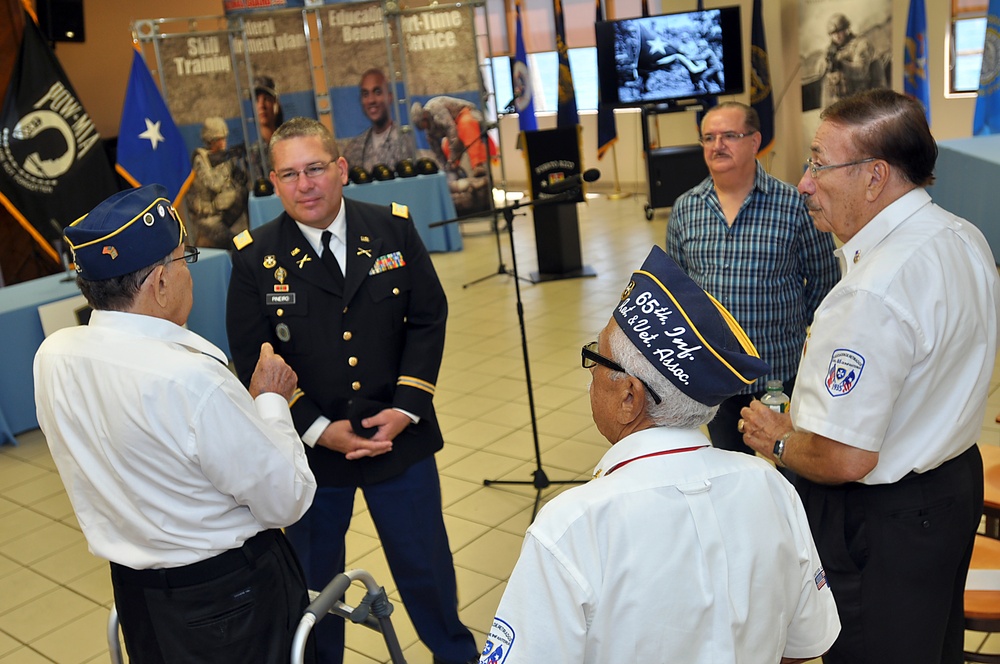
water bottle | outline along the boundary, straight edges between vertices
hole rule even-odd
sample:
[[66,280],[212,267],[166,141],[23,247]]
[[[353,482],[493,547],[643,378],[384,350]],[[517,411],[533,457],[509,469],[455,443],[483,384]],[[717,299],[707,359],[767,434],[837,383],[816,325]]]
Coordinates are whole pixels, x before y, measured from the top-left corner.
[[785,413],[788,409],[790,400],[788,396],[783,393],[783,385],[781,380],[768,380],[766,386],[766,394],[760,399],[761,403],[767,406],[772,410],[779,413]]

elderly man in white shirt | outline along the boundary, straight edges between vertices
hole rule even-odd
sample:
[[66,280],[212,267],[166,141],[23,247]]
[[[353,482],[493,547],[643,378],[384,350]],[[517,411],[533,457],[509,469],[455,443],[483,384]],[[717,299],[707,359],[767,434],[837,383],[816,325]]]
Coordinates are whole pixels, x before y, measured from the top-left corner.
[[598,465],[592,481],[552,499],[527,531],[521,554],[502,598],[480,662],[493,664],[568,662],[600,664],[623,662],[706,664],[722,662],[771,664],[801,662],[824,654],[840,631],[837,611],[801,504],[792,486],[765,460],[712,447],[698,428],[712,419],[720,402],[769,370],[746,335],[723,307],[701,289],[659,248],[655,246],[641,269],[634,273],[611,320],[594,342],[583,347],[583,366],[592,370],[591,403],[596,427],[613,445]]
[[110,561],[112,585],[130,662],[287,662],[296,624],[308,600],[304,575],[280,528],[296,522],[311,504],[317,486],[292,422],[288,402],[296,392],[296,374],[265,343],[248,392],[230,370],[223,351],[183,327],[193,300],[191,276],[186,264],[197,259],[198,249],[184,246],[185,228],[159,184],[117,193],[65,230],[78,272],[78,284],[94,310],[88,325],[57,331],[42,344],[33,363],[38,420],[92,553]]

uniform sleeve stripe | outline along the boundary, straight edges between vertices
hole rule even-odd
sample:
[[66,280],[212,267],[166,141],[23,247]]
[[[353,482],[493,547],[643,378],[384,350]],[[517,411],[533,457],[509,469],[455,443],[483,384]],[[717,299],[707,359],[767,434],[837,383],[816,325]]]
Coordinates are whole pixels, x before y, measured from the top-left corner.
[[289,402],[290,409],[304,394],[303,390],[296,388]]
[[397,385],[412,387],[427,392],[433,396],[435,393],[436,387],[433,383],[411,376],[400,376],[397,381]]

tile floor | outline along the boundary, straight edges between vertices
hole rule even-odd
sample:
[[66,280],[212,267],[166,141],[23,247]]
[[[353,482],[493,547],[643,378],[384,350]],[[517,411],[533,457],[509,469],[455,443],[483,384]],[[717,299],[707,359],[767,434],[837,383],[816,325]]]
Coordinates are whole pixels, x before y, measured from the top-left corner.
[[[486,221],[464,224],[464,250],[432,257],[449,297],[450,311],[445,355],[435,400],[447,446],[436,456],[441,476],[445,517],[455,557],[462,617],[482,645],[531,516],[536,493],[532,486],[483,486],[483,479],[531,481],[535,463],[514,281],[510,274],[500,274],[496,240]],[[105,627],[112,596],[106,563],[89,554],[41,434],[35,430],[18,436],[19,446],[0,447],[0,664],[108,662]],[[640,264],[651,244],[664,242],[667,214],[659,210],[650,223],[644,218],[644,194],[612,202],[602,195],[579,207],[583,261],[597,272],[597,277],[531,284],[520,281],[539,442],[544,470],[551,481],[587,478],[608,445],[592,424],[587,393],[588,373],[580,368],[579,349],[605,325],[632,270]],[[348,567],[367,569],[385,587],[396,606],[393,622],[409,664],[431,664],[431,655],[418,640],[400,602],[363,501],[359,501],[348,543]],[[369,664],[389,660],[381,635],[359,626],[348,626],[347,664]],[[515,220],[516,255],[522,277],[537,268],[531,217]],[[1000,409],[1000,370],[995,372],[981,443],[1000,444],[1000,427],[993,418]],[[501,235],[502,261],[512,271],[508,236]],[[543,502],[567,487],[555,484],[542,492]],[[352,589],[347,599],[355,604],[362,592]],[[466,288],[464,284],[481,277],[490,277]]]

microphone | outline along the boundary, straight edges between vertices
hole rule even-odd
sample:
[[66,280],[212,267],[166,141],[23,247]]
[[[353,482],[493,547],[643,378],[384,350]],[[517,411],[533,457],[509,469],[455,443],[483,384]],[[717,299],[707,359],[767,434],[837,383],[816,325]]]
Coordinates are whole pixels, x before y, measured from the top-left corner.
[[599,179],[602,173],[597,169],[589,169],[582,173],[570,176],[564,179],[547,185],[543,182],[543,187],[544,193],[551,194],[558,194],[578,187],[584,182],[593,182]]

